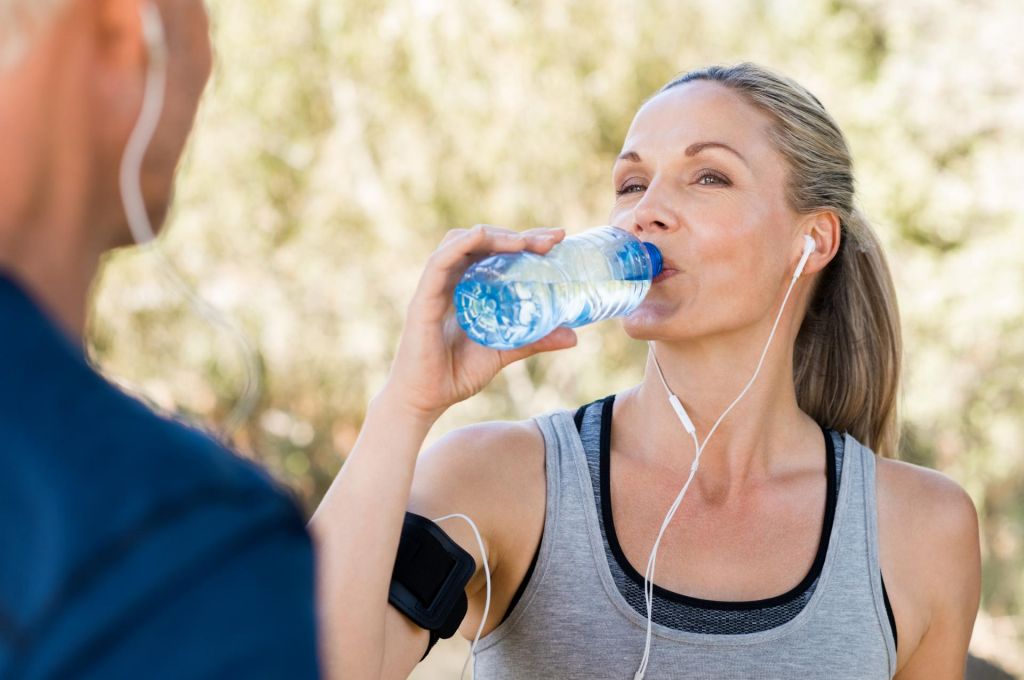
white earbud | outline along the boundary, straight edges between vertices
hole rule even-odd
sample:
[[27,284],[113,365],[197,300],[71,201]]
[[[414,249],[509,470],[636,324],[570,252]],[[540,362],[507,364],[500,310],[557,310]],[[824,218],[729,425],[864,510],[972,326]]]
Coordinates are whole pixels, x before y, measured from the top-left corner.
[[804,236],[805,242],[801,258],[793,274],[793,279],[799,278],[803,272],[805,266],[810,256],[814,251],[816,247],[815,242],[811,236],[806,235]]
[[157,66],[164,67],[167,57],[167,48],[163,23],[159,10],[152,2],[148,2],[140,8],[144,40],[147,46],[150,60],[156,62]]

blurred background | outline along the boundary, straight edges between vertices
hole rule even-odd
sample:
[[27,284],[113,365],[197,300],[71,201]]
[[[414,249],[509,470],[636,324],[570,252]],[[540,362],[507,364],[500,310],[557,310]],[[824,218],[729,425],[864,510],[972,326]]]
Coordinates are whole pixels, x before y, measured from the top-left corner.
[[[860,201],[886,245],[896,280],[906,334],[903,459],[944,471],[970,491],[981,518],[985,589],[971,651],[1015,674],[1024,674],[1024,328],[1024,91],[1022,85],[1024,7],[1019,0],[789,0],[705,3],[651,0],[638,5],[571,0],[356,0],[210,0],[218,62],[180,178],[176,208],[162,245],[177,270],[211,303],[242,327],[256,350],[263,391],[234,439],[241,451],[263,463],[312,510],[356,439],[367,401],[383,384],[420,268],[447,229],[484,222],[517,228],[563,226],[573,232],[606,222],[613,195],[609,170],[637,106],[674,74],[709,64],[752,60],[796,78],[819,96],[847,134],[855,158]],[[109,377],[161,408],[212,429],[224,422],[240,397],[246,379],[244,356],[230,335],[203,320],[158,273],[154,253],[123,251],[112,255],[95,295],[89,339],[92,359]],[[550,409],[572,407],[639,382],[646,350],[611,321],[582,330],[577,349],[509,367],[485,392],[449,411],[430,436],[484,419],[520,419]],[[414,678],[456,677],[466,645],[455,641],[433,653]]]

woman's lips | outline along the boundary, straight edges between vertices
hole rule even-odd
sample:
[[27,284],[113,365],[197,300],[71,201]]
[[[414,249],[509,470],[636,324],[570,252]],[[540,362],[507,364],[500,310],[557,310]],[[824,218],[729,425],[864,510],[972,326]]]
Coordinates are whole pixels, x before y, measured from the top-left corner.
[[652,280],[652,284],[656,284],[679,273],[678,270],[669,267],[665,267],[657,277]]

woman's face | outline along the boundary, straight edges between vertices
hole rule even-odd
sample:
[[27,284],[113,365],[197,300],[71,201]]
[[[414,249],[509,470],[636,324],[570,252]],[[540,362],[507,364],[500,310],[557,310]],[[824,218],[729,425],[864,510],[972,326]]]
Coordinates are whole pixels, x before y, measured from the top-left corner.
[[634,338],[673,341],[739,331],[777,313],[777,306],[800,252],[802,241],[799,230],[800,216],[789,207],[785,194],[787,163],[768,138],[772,120],[725,86],[708,81],[697,81],[673,88],[649,100],[636,115],[612,172],[616,196],[611,223],[657,245],[663,253],[665,274],[656,281],[643,304],[623,321],[627,333]]

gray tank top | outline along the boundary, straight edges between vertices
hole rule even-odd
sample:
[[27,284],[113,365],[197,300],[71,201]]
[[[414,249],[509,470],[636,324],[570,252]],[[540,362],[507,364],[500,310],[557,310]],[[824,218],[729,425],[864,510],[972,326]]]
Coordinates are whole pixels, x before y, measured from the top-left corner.
[[[475,680],[633,678],[643,652],[646,618],[632,607],[619,590],[608,565],[588,463],[570,411],[558,411],[535,418],[544,438],[546,453],[547,503],[544,528],[535,569],[510,617],[480,641],[474,661]],[[813,592],[799,613],[781,625],[759,632],[736,634],[696,633],[655,624],[647,678],[740,679],[769,680],[798,677],[861,680],[892,677],[896,667],[895,645],[885,610],[877,553],[874,454],[847,434],[843,444],[842,479],[825,560]]]

